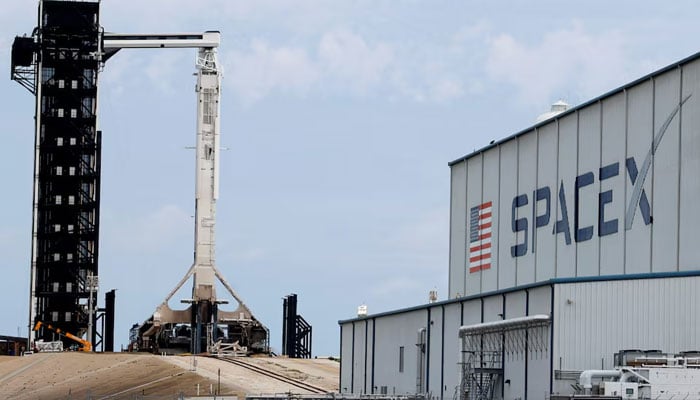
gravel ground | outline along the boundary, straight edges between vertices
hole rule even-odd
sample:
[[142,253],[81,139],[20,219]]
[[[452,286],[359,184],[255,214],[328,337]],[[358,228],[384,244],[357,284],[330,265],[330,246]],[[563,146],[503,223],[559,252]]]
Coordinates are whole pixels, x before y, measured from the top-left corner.
[[[233,387],[239,388],[244,394],[264,394],[285,393],[306,394],[310,392],[248,370],[242,367],[213,358],[201,357],[196,357],[196,373],[205,378],[217,380],[220,370],[221,376],[221,382]],[[337,392],[339,381],[339,363],[328,359],[297,359],[261,357],[246,358],[245,361],[279,374],[323,388],[331,392]],[[193,369],[194,360],[192,356],[186,357],[171,356],[164,359],[184,369]]]

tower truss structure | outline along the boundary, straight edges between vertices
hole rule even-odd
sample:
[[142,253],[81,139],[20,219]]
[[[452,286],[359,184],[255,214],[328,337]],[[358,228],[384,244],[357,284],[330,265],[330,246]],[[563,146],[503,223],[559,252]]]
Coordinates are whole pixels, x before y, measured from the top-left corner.
[[[30,327],[38,321],[49,322],[62,330],[80,336],[86,334],[89,322],[87,277],[98,273],[99,213],[101,136],[97,123],[97,79],[100,66],[100,47],[99,2],[91,1],[73,2],[44,0],[39,3],[38,24],[31,38],[17,38],[13,44],[12,77],[33,93],[36,99],[35,156],[34,172],[30,310]],[[43,329],[36,333],[30,330],[30,342],[36,338],[50,340],[53,334]]]

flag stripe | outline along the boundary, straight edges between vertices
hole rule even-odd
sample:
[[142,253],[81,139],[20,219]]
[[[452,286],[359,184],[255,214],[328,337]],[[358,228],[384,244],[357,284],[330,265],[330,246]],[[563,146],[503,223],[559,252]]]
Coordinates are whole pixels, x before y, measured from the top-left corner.
[[490,269],[490,264],[483,264],[475,267],[471,267],[469,270],[470,273],[473,273],[478,272],[484,270]]
[[491,250],[492,245],[491,243],[493,222],[492,221],[492,202],[490,201],[469,208],[469,261],[468,265],[470,273],[482,271],[490,268],[492,255]]
[[489,253],[485,253],[487,254],[483,254],[472,257],[470,257],[470,262],[478,261],[490,258],[491,254]]
[[485,249],[489,249],[491,248],[491,244],[490,242],[486,242],[476,246],[470,247],[470,252],[474,252],[479,251]]

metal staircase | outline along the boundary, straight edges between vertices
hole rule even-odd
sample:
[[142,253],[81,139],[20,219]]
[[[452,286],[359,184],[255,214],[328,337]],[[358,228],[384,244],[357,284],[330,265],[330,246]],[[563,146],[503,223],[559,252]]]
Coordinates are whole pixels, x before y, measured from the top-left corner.
[[503,376],[502,359],[502,352],[498,351],[467,351],[465,355],[467,361],[462,364],[462,383],[460,400],[491,400],[495,398],[495,392],[497,387]]

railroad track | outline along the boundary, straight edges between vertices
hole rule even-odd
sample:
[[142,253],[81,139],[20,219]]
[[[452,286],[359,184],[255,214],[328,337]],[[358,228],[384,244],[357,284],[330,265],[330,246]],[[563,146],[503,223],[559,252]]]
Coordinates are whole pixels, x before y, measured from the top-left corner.
[[329,392],[327,389],[304,382],[300,380],[288,377],[279,373],[274,372],[252,364],[244,361],[238,358],[224,357],[219,357],[220,360],[230,363],[260,374],[308,391],[314,394],[324,394]]

